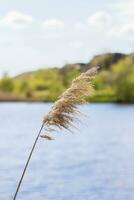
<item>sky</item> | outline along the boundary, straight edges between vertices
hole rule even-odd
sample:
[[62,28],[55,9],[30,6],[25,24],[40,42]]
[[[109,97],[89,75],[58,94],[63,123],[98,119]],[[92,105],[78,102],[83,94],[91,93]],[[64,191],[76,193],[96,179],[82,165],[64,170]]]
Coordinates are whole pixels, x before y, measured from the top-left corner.
[[60,67],[67,63],[84,62],[88,62],[94,55],[109,52],[116,52],[129,53],[134,51],[134,0],[77,0],[4,0],[0,0],[0,75],[7,71],[11,76],[26,71],[35,70],[39,68],[56,66]]

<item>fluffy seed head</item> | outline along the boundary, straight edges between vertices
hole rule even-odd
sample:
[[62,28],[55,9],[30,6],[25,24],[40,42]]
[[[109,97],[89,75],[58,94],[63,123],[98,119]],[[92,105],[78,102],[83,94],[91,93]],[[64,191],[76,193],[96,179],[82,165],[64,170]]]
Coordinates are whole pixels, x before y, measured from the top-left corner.
[[73,124],[74,118],[74,114],[76,114],[78,110],[77,109],[77,105],[85,102],[85,97],[89,96],[91,95],[93,91],[93,87],[91,82],[95,77],[98,71],[99,67],[94,67],[83,73],[79,76],[73,80],[71,85],[58,99],[54,104],[52,107],[52,108],[45,117],[44,116],[43,123],[48,127],[49,131],[51,127],[55,127],[69,129]]

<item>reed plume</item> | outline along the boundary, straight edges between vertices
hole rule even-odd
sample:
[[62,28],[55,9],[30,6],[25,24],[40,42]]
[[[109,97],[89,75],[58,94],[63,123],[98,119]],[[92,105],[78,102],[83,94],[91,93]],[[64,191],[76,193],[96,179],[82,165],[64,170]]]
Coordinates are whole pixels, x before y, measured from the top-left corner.
[[45,133],[44,135],[40,135],[45,125],[45,130],[50,131],[48,132],[55,131],[56,126],[57,127],[61,129],[64,128],[68,130],[73,126],[73,122],[75,117],[75,114],[79,112],[78,111],[77,105],[80,104],[85,103],[85,97],[89,96],[91,95],[93,91],[93,87],[91,82],[95,77],[98,71],[99,67],[93,67],[73,80],[71,85],[58,99],[54,104],[52,108],[44,118],[43,121],[42,125],[36,137],[33,145],[31,150],[24,168],[19,182],[13,198],[13,200],[16,200],[20,187],[30,160],[32,156],[38,140],[40,136],[45,139],[52,140],[53,138]]
[[[62,128],[64,128],[68,130],[73,126],[73,122],[75,118],[76,115],[74,114],[78,113],[77,105],[80,104],[85,103],[85,97],[89,96],[92,94],[93,90],[93,86],[91,82],[95,77],[99,68],[100,67],[93,67],[73,80],[71,85],[59,98],[54,104],[52,108],[49,113],[45,116],[43,122],[45,125],[46,130],[50,131],[55,130],[55,127]],[[42,137],[46,138],[42,135],[41,137]]]

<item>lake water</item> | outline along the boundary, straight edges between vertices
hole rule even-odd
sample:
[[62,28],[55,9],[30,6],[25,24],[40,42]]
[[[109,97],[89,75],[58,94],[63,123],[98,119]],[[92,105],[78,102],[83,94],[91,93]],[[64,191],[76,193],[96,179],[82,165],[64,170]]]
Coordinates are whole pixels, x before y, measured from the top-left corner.
[[[20,192],[17,199],[20,200],[127,200],[125,199],[134,200],[134,105],[99,104],[87,104],[79,108],[86,116],[82,115],[82,123],[77,124],[78,131],[74,134],[63,131],[54,134],[55,140],[49,141],[40,138],[24,179]],[[0,200],[12,200],[13,194],[20,177],[21,173],[31,147],[41,124],[42,118],[50,108],[52,104],[34,103],[1,103],[0,106]]]

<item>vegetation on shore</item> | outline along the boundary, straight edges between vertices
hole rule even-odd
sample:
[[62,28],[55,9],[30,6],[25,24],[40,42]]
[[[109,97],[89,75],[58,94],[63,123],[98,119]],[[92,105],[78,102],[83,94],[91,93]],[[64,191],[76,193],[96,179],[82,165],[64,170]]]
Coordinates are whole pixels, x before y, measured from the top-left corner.
[[99,74],[96,78],[93,83],[96,89],[93,96],[90,97],[90,101],[97,102],[123,102],[134,103],[134,54],[128,54],[128,55],[116,53],[109,53],[107,54],[99,55],[94,57],[89,63],[83,64],[85,63],[67,64],[61,68],[46,68],[31,72],[27,72],[19,75],[15,77],[11,78],[5,73],[0,80],[0,101],[45,101],[43,102],[55,101],[60,94],[67,88],[68,88],[73,78],[77,77],[81,72],[85,72],[88,69],[94,66],[98,65],[102,68]]

